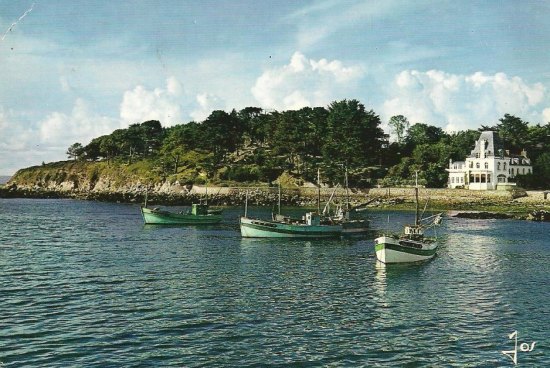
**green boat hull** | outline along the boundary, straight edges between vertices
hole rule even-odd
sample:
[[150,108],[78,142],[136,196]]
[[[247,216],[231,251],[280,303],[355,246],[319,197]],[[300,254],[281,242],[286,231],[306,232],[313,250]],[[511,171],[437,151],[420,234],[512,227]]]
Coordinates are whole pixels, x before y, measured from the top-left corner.
[[222,219],[222,216],[218,214],[194,214],[190,213],[186,214],[167,212],[169,211],[156,210],[143,207],[142,206],[141,211],[145,224],[166,225],[207,225],[220,223]]
[[268,221],[244,217],[240,217],[240,227],[242,237],[251,238],[339,238],[342,234],[342,225],[317,225],[297,224],[283,223],[275,221]]

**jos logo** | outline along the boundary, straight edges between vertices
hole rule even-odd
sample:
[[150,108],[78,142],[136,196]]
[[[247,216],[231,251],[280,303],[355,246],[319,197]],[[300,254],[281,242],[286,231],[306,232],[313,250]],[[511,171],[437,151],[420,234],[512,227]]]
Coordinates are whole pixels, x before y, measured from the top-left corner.
[[[509,335],[509,339],[514,339],[515,343],[514,348],[514,350],[512,350],[502,351],[503,354],[511,358],[515,365],[517,364],[518,352],[518,350],[517,331],[515,331]],[[531,344],[525,343],[521,343],[519,347],[519,352],[530,352],[534,350],[536,342],[532,342]]]

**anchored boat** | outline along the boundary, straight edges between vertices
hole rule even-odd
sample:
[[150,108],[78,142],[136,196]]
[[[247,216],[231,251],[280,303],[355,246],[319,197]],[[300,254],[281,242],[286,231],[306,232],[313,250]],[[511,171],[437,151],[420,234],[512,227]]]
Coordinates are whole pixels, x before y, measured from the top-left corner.
[[415,221],[415,225],[406,225],[403,234],[399,236],[391,235],[384,235],[375,239],[375,249],[377,260],[383,264],[400,263],[406,263],[424,261],[433,258],[436,253],[438,245],[435,238],[427,237],[424,236],[424,231],[440,224],[442,220],[442,212],[423,219],[419,218],[418,195],[418,186],[415,186],[415,192],[416,206]]
[[177,213],[157,208],[147,208],[147,191],[145,194],[145,202],[141,209],[141,213],[144,220],[145,224],[168,225],[203,225],[216,224],[222,221],[221,209],[211,209],[207,203],[203,204],[192,204],[191,208],[187,211],[182,211]]
[[336,238],[341,236],[342,232],[342,225],[321,224],[321,218],[319,214],[315,212],[307,212],[302,219],[297,219],[280,215],[275,215],[272,220],[265,220],[250,218],[245,215],[240,218],[240,228],[242,237],[269,238]]
[[221,222],[222,218],[221,214],[217,214],[209,213],[208,205],[200,204],[193,204],[188,212],[184,212],[176,213],[156,208],[151,209],[146,207],[141,207],[141,211],[145,224],[174,225],[199,225],[216,224]]
[[[269,238],[336,238],[341,236],[343,228],[341,224],[334,224],[321,218],[319,209],[317,212],[308,212],[301,218],[293,218],[281,215],[281,188],[279,184],[278,203],[278,214],[272,214],[272,220],[266,220],[251,218],[247,216],[248,200],[248,190],[246,194],[245,207],[245,215],[240,217],[240,228],[242,237]],[[320,203],[318,199],[318,208],[320,207]]]
[[[345,179],[346,201],[345,206],[341,205],[337,206],[336,212],[333,216],[329,216],[329,220],[334,223],[342,225],[342,231],[343,235],[364,235],[370,232],[370,221],[364,218],[364,216],[360,215],[357,207],[352,207],[350,203],[348,176],[347,166],[345,172]],[[335,189],[329,199],[323,211],[323,214],[330,212],[329,206],[336,190]]]

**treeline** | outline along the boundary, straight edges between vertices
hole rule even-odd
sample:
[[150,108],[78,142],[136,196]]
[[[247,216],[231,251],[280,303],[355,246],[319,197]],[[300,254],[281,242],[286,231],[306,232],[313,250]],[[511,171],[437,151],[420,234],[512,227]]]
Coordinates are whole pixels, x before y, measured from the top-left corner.
[[[463,160],[470,152],[480,132],[471,130],[448,134],[439,128],[420,123],[410,126],[406,118],[402,116],[391,117],[390,125],[398,140],[390,144],[388,135],[382,131],[380,117],[356,100],[333,101],[327,108],[320,107],[283,111],[268,111],[255,107],[248,107],[238,111],[213,111],[206,120],[163,128],[160,122],[154,120],[132,125],[126,129],[118,129],[111,134],[95,138],[85,146],[79,143],[72,144],[67,151],[69,158],[80,160],[114,160],[135,166],[145,162],[153,169],[160,180],[177,180],[183,183],[265,182],[271,183],[285,173],[285,177],[301,184],[306,181],[315,182],[318,168],[322,173],[323,182],[333,185],[342,184],[345,170],[349,172],[350,185],[364,187],[377,184],[394,185],[408,184],[417,169],[422,183],[430,187],[443,187],[447,180],[446,169],[449,159]],[[506,115],[495,127],[487,127],[498,131],[510,150],[527,149],[534,161],[550,170],[550,130],[549,126],[530,126],[517,117]],[[535,174],[542,171],[535,167]]]

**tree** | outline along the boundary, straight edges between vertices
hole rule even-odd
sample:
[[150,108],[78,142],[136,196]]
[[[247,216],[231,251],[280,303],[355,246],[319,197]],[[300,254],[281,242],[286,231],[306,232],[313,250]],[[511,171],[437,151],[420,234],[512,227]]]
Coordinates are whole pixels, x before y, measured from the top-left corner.
[[76,143],[72,144],[67,150],[66,154],[67,154],[69,159],[73,158],[75,160],[80,159],[81,157],[84,153],[84,148],[81,143]]
[[524,147],[527,151],[529,157],[534,162],[543,152],[550,152],[550,122],[545,125],[538,124],[534,126],[530,126],[529,129],[527,143],[526,147]]
[[550,152],[546,152],[541,154],[534,163],[533,168],[533,173],[538,179],[538,183],[541,188],[550,189]]
[[220,160],[224,159],[227,153],[236,151],[242,143],[244,128],[243,122],[238,116],[236,111],[234,110],[229,114],[221,110],[214,110],[201,125],[201,132],[202,130],[205,148],[213,152],[216,160]]
[[427,187],[441,187],[446,184],[448,175],[445,170],[451,153],[452,148],[442,140],[440,142],[428,144],[428,143],[417,145],[413,151],[411,157],[403,157],[400,163],[390,168],[385,180],[388,183],[406,183],[411,184],[412,176],[415,170],[419,171],[420,176]]
[[153,154],[158,151],[162,143],[163,133],[163,129],[159,121],[155,120],[151,120],[142,123],[140,127],[145,148],[144,155]]
[[512,115],[506,114],[499,121],[501,122],[497,125],[499,136],[503,140],[505,147],[509,149],[514,152],[518,153],[521,149],[526,148],[525,145],[528,138],[529,127],[527,122],[523,122],[522,119]]
[[397,139],[397,143],[401,144],[402,143],[404,138],[404,134],[408,131],[410,125],[408,120],[407,119],[407,118],[402,115],[397,115],[391,117],[388,124],[389,124],[391,131],[395,134]]
[[182,146],[172,146],[174,147],[163,146],[160,152],[165,159],[164,161],[168,163],[168,162],[172,163],[173,174],[177,174],[180,164],[182,158],[186,152],[185,148]]
[[323,155],[326,166],[334,166],[334,164],[344,164],[351,169],[372,165],[378,162],[381,147],[385,139],[385,135],[383,131],[380,127],[381,122],[379,116],[375,114],[372,110],[366,111],[364,106],[356,100],[341,100],[343,101],[334,102],[329,105],[328,111],[325,143],[323,147]]
[[412,126],[408,129],[407,134],[406,141],[414,146],[425,144],[430,144],[439,142],[443,138],[447,136],[445,132],[441,128],[429,125],[422,123],[417,123]]
[[113,157],[117,156],[118,152],[118,147],[113,138],[110,134],[109,136],[103,136],[100,142],[99,147],[100,152],[101,156],[102,156],[106,158],[110,161]]
[[92,140],[89,144],[84,147],[84,156],[86,159],[95,161],[96,160],[101,156],[100,148],[101,138],[103,137],[99,137],[92,139]]
[[276,125],[274,135],[273,149],[275,154],[280,156],[284,156],[290,170],[294,170],[298,153],[302,151],[303,142],[303,138],[305,134],[306,122],[300,118],[300,114],[294,110],[290,110],[280,113],[275,113]]
[[265,139],[265,133],[261,117],[263,114],[263,109],[256,107],[246,107],[237,113],[238,118],[241,119],[243,125],[244,131],[249,139],[251,143],[256,143],[261,145]]

